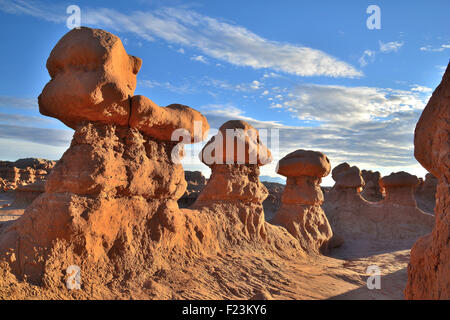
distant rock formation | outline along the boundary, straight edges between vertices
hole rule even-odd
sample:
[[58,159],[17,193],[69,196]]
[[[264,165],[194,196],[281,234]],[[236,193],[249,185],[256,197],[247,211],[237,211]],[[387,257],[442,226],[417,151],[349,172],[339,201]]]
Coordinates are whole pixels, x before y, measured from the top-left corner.
[[378,171],[374,172],[370,170],[362,170],[361,173],[363,179],[365,183],[365,185],[361,194],[364,198],[365,199],[372,202],[380,201],[384,198],[383,197],[382,191],[379,185],[379,181],[381,177],[380,173]]
[[321,207],[324,199],[320,186],[321,178],[327,176],[330,171],[330,163],[327,157],[323,154],[319,152],[299,149],[287,155],[278,162],[277,169],[277,173],[287,177],[286,185],[281,198],[282,204],[272,220],[273,223],[278,224],[284,227],[298,240],[305,251],[316,253],[326,251],[329,239],[332,237],[332,232],[326,216]]
[[281,199],[285,186],[286,185],[274,182],[262,181],[262,184],[268,189],[268,194],[267,198],[263,201],[263,205],[265,216],[266,221],[271,221],[275,214],[279,209],[281,205]]
[[343,163],[332,169],[332,177],[335,182],[334,187],[327,193],[324,204],[322,206],[330,223],[335,236],[345,241],[354,239],[365,238],[373,239],[377,237],[377,229],[375,224],[381,217],[379,217],[374,206],[360,195],[364,182],[359,169],[355,166],[351,167],[348,163]]
[[25,159],[20,159],[14,162],[6,161],[0,161],[0,192],[11,191],[15,190],[17,187],[45,180],[57,161],[54,161],[36,158],[23,158]]
[[26,185],[22,185],[16,188],[14,197],[14,201],[11,205],[11,207],[16,208],[25,208],[29,206],[35,199],[45,192],[45,181],[44,180],[36,182]]
[[433,213],[435,208],[436,200],[436,191],[438,183],[438,179],[431,174],[432,173],[427,173],[424,181],[422,180],[418,187],[415,190],[415,196],[417,203],[418,207],[428,213]]
[[323,207],[333,229],[333,233],[345,241],[362,240],[386,240],[415,239],[431,230],[433,222],[433,216],[424,212],[417,208],[413,195],[413,188],[418,182],[418,178],[405,172],[394,173],[389,176],[380,179],[380,187],[385,189],[386,195],[384,200],[376,202],[369,202],[360,195],[364,182],[359,169],[355,166],[351,167],[347,164],[341,164],[333,169],[332,176],[336,182],[334,187],[327,195]]
[[183,196],[178,200],[178,204],[180,208],[186,208],[192,205],[196,200],[198,196],[205,186],[207,181],[203,174],[199,171],[186,171],[184,172],[186,183],[187,181],[187,187],[185,192]]
[[450,299],[450,188],[450,156],[450,65],[449,63],[439,86],[435,89],[416,126],[414,142],[415,149],[414,153],[417,160],[432,174],[438,179],[435,213],[435,223],[431,233],[419,239],[412,248],[410,262],[408,268],[408,281],[405,293],[406,299]]

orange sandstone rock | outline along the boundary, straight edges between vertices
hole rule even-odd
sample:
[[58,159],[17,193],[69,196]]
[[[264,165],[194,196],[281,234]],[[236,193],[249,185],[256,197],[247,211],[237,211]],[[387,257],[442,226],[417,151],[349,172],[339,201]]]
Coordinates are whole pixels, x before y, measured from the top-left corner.
[[200,142],[206,138],[209,130],[209,125],[205,117],[199,112],[187,106],[177,104],[173,104],[162,108],[146,97],[137,95],[132,97],[131,102],[132,109],[129,124],[131,127],[136,128],[140,131],[159,140],[166,141],[178,141],[183,140],[184,143]]
[[128,97],[133,95],[136,85],[136,76],[142,64],[141,59],[127,54],[120,39],[116,36],[103,30],[83,27],[77,29],[73,29],[60,39],[52,51],[47,62],[47,66],[51,79],[47,84],[39,97],[39,109],[42,114],[56,118],[75,130],[77,125],[84,120],[118,124],[123,126],[127,125],[129,114],[129,106]]
[[261,141],[258,131],[245,121],[239,120],[230,120],[225,123],[219,128],[219,132],[204,146],[199,156],[200,160],[208,166],[215,164],[254,164],[259,166],[264,165],[272,161],[271,153]]
[[321,207],[324,199],[320,186],[321,178],[329,174],[330,170],[330,163],[327,157],[320,152],[304,150],[300,149],[289,154],[280,160],[277,166],[277,173],[287,176],[286,185],[281,198],[282,204],[272,220],[273,223],[283,226],[298,240],[305,251],[313,253],[318,253],[327,249],[328,242],[332,236],[332,231],[326,216]]
[[418,240],[411,250],[411,258],[408,268],[408,280],[404,295],[408,299],[450,299],[450,193],[449,189],[450,181],[450,69],[449,64],[440,84],[433,93],[416,126],[414,141],[415,148],[414,153],[417,160],[438,179],[438,183],[436,195],[435,222],[432,232]]
[[[233,120],[227,122],[220,127],[219,133],[206,144],[199,155],[200,159],[209,165],[212,172],[207,184],[198,197],[194,207],[199,208],[214,207],[217,212],[228,212],[229,216],[234,216],[237,223],[242,225],[244,232],[251,237],[259,237],[266,239],[265,221],[262,203],[268,195],[267,188],[259,181],[259,167],[271,159],[270,151],[260,142],[257,130],[244,121]],[[232,133],[227,135],[227,130]],[[227,141],[229,144],[227,149]]]
[[401,171],[401,172],[392,173],[388,176],[381,178],[379,182],[381,188],[385,188],[386,195],[385,202],[400,204],[405,206],[409,206],[416,207],[416,202],[414,198],[413,192],[415,187],[419,184],[419,179],[415,176],[405,172]]

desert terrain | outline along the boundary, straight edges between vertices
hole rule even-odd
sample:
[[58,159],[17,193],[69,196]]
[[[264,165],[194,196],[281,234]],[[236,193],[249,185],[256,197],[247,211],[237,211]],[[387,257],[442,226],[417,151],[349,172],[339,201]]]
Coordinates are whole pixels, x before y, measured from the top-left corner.
[[[105,30],[83,27],[69,31],[53,49],[46,64],[51,78],[38,98],[40,114],[57,119],[74,130],[72,142],[61,159],[51,160],[32,158],[0,163],[0,299],[356,299],[450,299],[449,199],[450,71],[448,67],[439,86],[434,92],[417,125],[415,136],[415,157],[430,173],[423,179],[403,171],[384,176],[347,163],[331,164],[327,156],[319,150],[306,150],[300,145],[277,163],[277,173],[286,178],[286,185],[259,180],[260,168],[272,161],[271,151],[264,145],[257,129],[244,120],[231,120],[223,123],[216,134],[208,139],[209,122],[201,112],[179,103],[161,107],[144,95],[134,95],[142,60],[127,53],[120,39]],[[184,145],[206,141],[198,157],[212,171],[208,180],[199,172],[185,171],[177,158],[183,156]],[[371,288],[371,265],[380,271],[380,288]],[[79,269],[78,288],[70,289],[74,275],[67,270],[74,266]],[[322,179],[331,174],[334,181],[333,187],[321,187]]]

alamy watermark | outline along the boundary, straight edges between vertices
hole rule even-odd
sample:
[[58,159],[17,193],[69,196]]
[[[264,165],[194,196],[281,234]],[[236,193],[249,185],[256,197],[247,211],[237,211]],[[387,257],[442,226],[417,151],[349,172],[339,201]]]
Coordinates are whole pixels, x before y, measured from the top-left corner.
[[366,274],[370,275],[367,280],[366,283],[369,290],[377,289],[381,289],[381,269],[376,265],[369,265],[366,270]]
[[67,7],[66,12],[69,16],[66,21],[66,25],[68,29],[80,28],[81,24],[81,10],[79,6],[77,5],[71,5]]
[[366,21],[366,25],[369,30],[380,29],[381,29],[381,10],[379,6],[375,5],[369,5],[366,10],[366,13],[371,14],[367,19]]

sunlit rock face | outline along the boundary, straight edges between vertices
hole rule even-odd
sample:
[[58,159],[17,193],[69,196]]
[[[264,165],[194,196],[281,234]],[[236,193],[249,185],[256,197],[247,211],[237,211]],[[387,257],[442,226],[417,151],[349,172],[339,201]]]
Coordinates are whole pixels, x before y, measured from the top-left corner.
[[277,166],[277,173],[287,177],[286,185],[281,198],[282,204],[272,220],[273,223],[278,224],[286,228],[300,243],[305,251],[316,253],[327,251],[328,242],[332,236],[332,231],[326,216],[321,207],[324,200],[323,194],[320,187],[321,179],[330,173],[330,163],[327,157],[320,152],[300,149],[289,154],[280,160]]
[[415,148],[414,153],[416,158],[422,165],[426,169],[438,179],[435,213],[435,223],[431,233],[419,239],[411,250],[411,258],[408,268],[408,281],[405,293],[406,299],[450,299],[450,186],[450,80],[450,63],[440,84],[433,93],[416,126],[414,142]]

